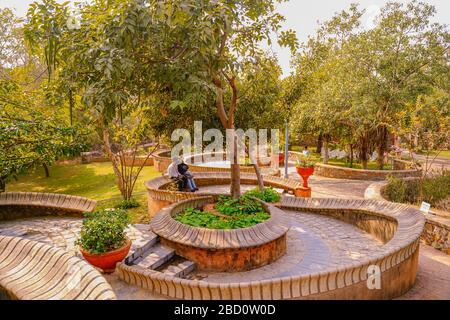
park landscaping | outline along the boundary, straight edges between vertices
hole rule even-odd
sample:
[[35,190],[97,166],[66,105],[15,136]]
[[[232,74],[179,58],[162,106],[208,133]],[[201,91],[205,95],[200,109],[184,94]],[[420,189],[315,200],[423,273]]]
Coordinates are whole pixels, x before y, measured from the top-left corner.
[[[23,18],[8,8],[0,8],[0,258],[0,288],[0,298],[25,299],[101,299],[130,298],[140,289],[163,298],[188,299],[390,299],[402,296],[415,286],[420,261],[421,239],[445,253],[450,253],[450,222],[443,215],[437,218],[416,208],[423,201],[447,211],[450,185],[447,161],[450,137],[449,26],[435,21],[435,7],[418,1],[385,3],[370,28],[364,28],[366,11],[355,3],[324,22],[302,43],[295,30],[285,28],[278,0],[220,0],[214,1],[100,0],[78,3],[74,13],[68,1],[36,0]],[[284,75],[277,55],[265,47],[276,45],[290,52],[292,72]],[[68,284],[74,265],[82,269],[80,282]],[[387,201],[367,200],[382,188]],[[377,290],[368,282],[373,268],[377,270]],[[219,161],[209,160],[211,154],[220,154]],[[199,157],[204,163],[189,162]],[[279,164],[285,163],[284,177]]]

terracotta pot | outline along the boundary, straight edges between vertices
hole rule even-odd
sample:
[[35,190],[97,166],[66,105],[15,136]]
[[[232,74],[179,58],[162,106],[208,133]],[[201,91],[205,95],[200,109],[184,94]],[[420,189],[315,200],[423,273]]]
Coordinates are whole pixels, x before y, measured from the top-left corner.
[[283,153],[279,153],[278,156],[278,160],[280,165],[283,164],[284,164],[285,156]]
[[208,211],[206,212],[214,211],[215,204],[213,203],[209,204],[205,204],[203,207],[203,211]]
[[303,181],[303,186],[306,188],[308,188],[308,180],[311,175],[313,175],[314,171],[314,167],[296,167],[296,170],[298,174],[302,177]]
[[114,272],[117,263],[125,259],[130,249],[131,245],[131,241],[127,238],[126,244],[122,247],[116,250],[112,251],[102,254],[91,254],[87,252],[80,247],[80,251],[85,259],[91,264],[96,267],[100,269],[105,273],[110,273]]

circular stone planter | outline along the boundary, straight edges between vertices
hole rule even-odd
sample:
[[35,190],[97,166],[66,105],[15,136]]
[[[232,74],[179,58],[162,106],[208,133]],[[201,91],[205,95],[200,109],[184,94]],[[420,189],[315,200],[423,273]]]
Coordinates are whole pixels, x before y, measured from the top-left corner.
[[225,230],[210,229],[193,227],[177,221],[173,218],[188,208],[201,208],[205,205],[214,201],[214,197],[202,197],[181,202],[162,209],[151,222],[152,231],[160,236],[161,243],[174,249],[178,255],[195,262],[199,270],[225,272],[233,272],[251,270],[269,264],[286,253],[286,235],[288,228],[283,217],[283,213],[278,209],[263,202],[263,206],[272,216],[266,221],[248,228]]

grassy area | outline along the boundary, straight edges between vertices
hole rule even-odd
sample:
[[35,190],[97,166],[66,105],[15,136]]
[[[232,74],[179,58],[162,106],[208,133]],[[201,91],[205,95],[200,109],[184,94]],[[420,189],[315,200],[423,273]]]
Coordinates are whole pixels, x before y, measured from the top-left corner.
[[[450,160],[450,150],[446,150],[442,151],[430,151],[429,155],[430,157],[434,157],[436,156],[444,158],[449,158]],[[419,152],[419,154],[424,155],[425,155],[428,153],[424,151],[425,152]]]
[[[39,168],[29,174],[20,176],[18,180],[7,184],[7,192],[19,191],[40,192],[59,193],[82,196],[99,201],[97,207],[98,209],[111,208],[116,206],[121,200],[120,192],[117,187],[114,173],[110,163],[93,163],[91,164],[69,165],[56,165],[51,167],[49,179],[45,177],[43,169]],[[140,203],[140,207],[127,210],[132,219],[133,223],[143,223],[148,222],[147,205],[144,182],[161,175],[154,167],[144,167],[135,187],[135,199]]]

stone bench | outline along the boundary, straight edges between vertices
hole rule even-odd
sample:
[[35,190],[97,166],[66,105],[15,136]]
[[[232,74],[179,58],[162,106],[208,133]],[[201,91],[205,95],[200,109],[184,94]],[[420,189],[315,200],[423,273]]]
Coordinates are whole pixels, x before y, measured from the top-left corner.
[[[192,193],[167,190],[167,187],[173,182],[165,177],[159,177],[145,183],[148,194],[148,208],[150,216],[152,217],[162,208],[179,201],[211,195],[210,193],[201,192]],[[230,173],[222,172],[200,172],[195,174],[195,180],[197,185],[201,188],[203,186],[231,184],[231,178]],[[295,192],[295,189],[302,188],[302,183],[299,181],[268,175],[263,175],[263,178],[265,186],[282,189],[288,192]],[[257,186],[257,178],[255,174],[247,173],[241,173],[240,183],[243,184],[253,185]]]
[[22,192],[8,192],[4,193],[0,193],[0,220],[10,220],[14,219],[55,214],[58,215],[80,215],[85,212],[92,212],[96,205],[96,201],[81,197],[68,195],[48,193]]
[[0,236],[0,299],[25,300],[115,300],[116,297],[110,286],[97,270],[84,261],[60,249],[43,243],[15,237]]

